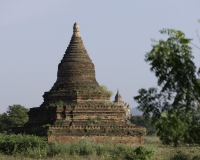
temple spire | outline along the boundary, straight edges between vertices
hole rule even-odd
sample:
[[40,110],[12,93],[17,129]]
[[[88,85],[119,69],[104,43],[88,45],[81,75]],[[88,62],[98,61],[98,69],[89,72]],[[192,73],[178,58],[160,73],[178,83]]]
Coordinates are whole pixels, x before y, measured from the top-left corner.
[[73,36],[77,37],[81,37],[80,35],[80,31],[79,28],[80,28],[78,23],[76,22],[75,21],[73,28]]
[[[76,93],[81,90],[86,89],[84,90],[88,89],[88,86],[93,86],[93,88],[101,88],[96,80],[94,64],[92,62],[86,50],[82,39],[79,32],[80,28],[77,22],[73,24],[73,33],[69,44],[61,61],[58,66],[57,79],[55,83],[53,85],[49,92],[45,92],[44,96],[44,101],[41,106],[48,106],[48,105],[60,100],[66,103],[71,103],[80,100],[81,98],[78,99]],[[107,99],[107,95],[102,93],[102,99]],[[91,95],[95,97],[95,94]]]
[[115,96],[115,101],[114,102],[118,103],[123,102],[122,99],[122,97],[119,92],[119,89],[117,89],[117,92]]

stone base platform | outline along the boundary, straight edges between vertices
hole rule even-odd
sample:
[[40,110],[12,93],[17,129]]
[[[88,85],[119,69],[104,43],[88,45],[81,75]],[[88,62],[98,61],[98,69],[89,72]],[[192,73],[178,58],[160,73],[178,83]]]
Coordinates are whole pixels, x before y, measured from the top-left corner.
[[55,141],[61,144],[68,143],[72,143],[81,140],[83,140],[91,142],[95,144],[106,144],[111,145],[120,144],[124,144],[130,146],[134,146],[138,144],[143,144],[144,142],[144,136],[139,137],[133,136],[94,136],[96,135],[88,136],[55,136],[51,135],[53,136],[48,136],[48,141],[51,142],[55,142]]

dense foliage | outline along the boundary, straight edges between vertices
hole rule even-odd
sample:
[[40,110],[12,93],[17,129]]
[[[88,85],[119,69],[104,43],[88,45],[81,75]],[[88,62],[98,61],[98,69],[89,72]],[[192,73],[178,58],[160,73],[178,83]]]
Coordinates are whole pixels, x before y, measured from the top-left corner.
[[147,90],[143,88],[139,90],[139,95],[134,97],[135,101],[139,104],[138,109],[143,111],[143,115],[146,119],[151,118],[151,121],[158,131],[157,134],[165,144],[169,144],[173,143],[175,147],[176,146],[181,143],[200,143],[199,133],[200,133],[199,115],[200,111],[200,84],[197,78],[197,70],[195,65],[193,61],[192,49],[189,44],[191,41],[191,39],[186,38],[183,32],[176,30],[169,29],[165,30],[161,30],[160,32],[169,36],[167,40],[154,41],[156,43],[152,46],[152,50],[146,54],[145,61],[150,63],[151,67],[151,71],[155,73],[155,75],[158,79],[157,83],[159,88],[152,87]]
[[0,132],[8,131],[11,129],[9,128],[15,127],[19,127],[24,125],[28,120],[28,114],[27,116],[28,109],[23,106],[16,104],[18,105],[15,105],[9,106],[6,113],[0,114]]
[[119,159],[134,160],[142,160],[140,159],[146,160],[150,159],[153,155],[154,151],[149,149],[147,149],[144,147],[133,147],[122,145],[111,146],[99,144],[96,145],[89,142],[83,141],[78,141],[72,144],[67,144],[61,145],[57,143],[50,143],[49,145],[45,138],[43,138],[31,135],[22,135],[20,134],[16,135],[12,134],[10,135],[4,134],[0,134],[0,152],[5,154],[14,155],[20,154],[26,157],[42,158],[51,156],[50,157],[54,156],[58,154],[77,155],[92,155],[94,154],[100,156],[105,154],[109,154],[111,159],[115,160]]
[[37,148],[42,148],[46,147],[47,143],[45,140],[45,138],[43,138],[31,135],[25,135],[17,134],[19,135],[11,134],[0,134],[0,152],[11,155],[22,152],[27,152],[27,150]]

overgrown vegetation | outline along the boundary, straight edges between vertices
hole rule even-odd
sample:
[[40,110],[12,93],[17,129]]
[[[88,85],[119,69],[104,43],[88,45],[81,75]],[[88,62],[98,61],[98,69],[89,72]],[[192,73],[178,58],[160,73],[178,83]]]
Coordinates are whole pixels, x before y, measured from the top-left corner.
[[102,117],[100,116],[98,116],[94,118],[89,117],[88,120],[87,124],[85,125],[89,126],[92,126],[94,124],[100,124]]
[[49,106],[54,107],[66,107],[64,106],[72,107],[72,108],[78,104],[74,103],[67,103],[61,100],[57,101],[56,101],[49,104]]
[[[85,100],[87,100],[91,98],[92,98],[93,93],[94,94],[105,94],[110,97],[111,97],[113,93],[107,89],[107,87],[103,85],[101,86],[91,85],[87,85],[89,86],[81,87],[79,88],[74,90],[68,91],[70,95],[77,95],[75,94],[79,93],[83,96]],[[53,102],[48,105],[53,107],[58,106],[67,106],[65,105],[72,106],[76,106],[76,103],[70,103],[72,104],[66,103],[60,99],[59,101]],[[108,106],[109,104],[109,106],[114,105],[114,103],[106,101],[102,101],[101,104],[104,105]],[[95,104],[92,102],[85,102],[85,105],[91,106]],[[65,90],[63,89],[59,89],[58,92],[65,92]],[[116,103],[115,105],[117,105]]]
[[[85,106],[91,106],[96,107],[97,105],[104,106],[121,106],[121,104],[112,102],[108,100],[103,100],[101,101],[100,101],[97,103],[93,101],[86,101],[83,103],[82,103],[78,105]],[[53,107],[57,106],[58,107],[68,106],[69,107],[73,107],[77,105],[76,103],[66,103],[61,100],[57,101],[53,103],[50,103],[49,106]]]
[[83,157],[87,155],[95,155],[96,157],[100,157],[105,155],[109,155],[109,159],[118,160],[125,159],[130,160],[141,159],[146,160],[150,159],[153,155],[154,151],[141,146],[137,147],[131,147],[123,145],[113,145],[113,146],[98,144],[96,145],[92,143],[82,140],[75,142],[72,144],[67,144],[61,145],[57,143],[52,143],[48,144],[45,138],[43,138],[31,135],[22,135],[20,134],[16,135],[12,134],[10,135],[4,134],[0,134],[0,152],[4,154],[11,155],[15,156],[20,155],[24,157],[30,157],[38,159],[47,157],[51,157],[62,154],[65,155],[74,155],[83,156]]
[[111,95],[113,94],[111,90],[110,92],[105,85],[100,86],[92,85],[88,85],[82,88],[77,89],[76,91],[77,91],[82,94],[88,94],[86,95],[90,96],[90,92],[94,93],[99,94],[99,93],[106,94],[109,96],[113,96]]
[[93,94],[105,94],[109,96],[113,96],[111,95],[113,94],[111,90],[110,92],[105,85],[103,85],[101,86],[88,84],[87,86],[81,86],[83,87],[77,86],[77,88],[75,88],[77,89],[67,90],[63,88],[58,88],[56,92],[68,92],[69,94],[70,95],[75,96],[77,92],[78,93],[79,93],[83,95],[87,95],[87,97],[85,98],[89,99],[92,93]]
[[29,160],[36,159],[45,159],[52,160],[56,159],[63,160],[69,159],[72,160],[81,160],[92,159],[99,160],[200,160],[200,155],[199,150],[200,146],[187,145],[178,147],[167,146],[162,144],[158,137],[154,136],[145,136],[145,144],[142,146],[138,146],[132,147],[124,145],[113,145],[113,146],[102,144],[95,144],[81,140],[76,142],[73,144],[65,144],[61,145],[57,143],[47,143],[46,138],[39,137],[30,135],[12,135],[0,134],[0,159],[12,160],[17,159],[25,159]]

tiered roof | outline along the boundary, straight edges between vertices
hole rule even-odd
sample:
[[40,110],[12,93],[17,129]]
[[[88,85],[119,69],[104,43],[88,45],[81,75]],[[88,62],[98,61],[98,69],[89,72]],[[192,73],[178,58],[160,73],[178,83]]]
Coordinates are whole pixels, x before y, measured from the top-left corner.
[[57,80],[51,90],[51,91],[55,91],[59,89],[59,88],[72,89],[77,89],[81,86],[85,86],[89,84],[92,85],[99,86],[99,85],[96,80],[95,75],[94,65],[91,60],[86,50],[81,37],[80,34],[79,27],[78,23],[75,23],[73,27],[73,34],[70,42],[63,57],[63,58],[58,66],[57,79]]

